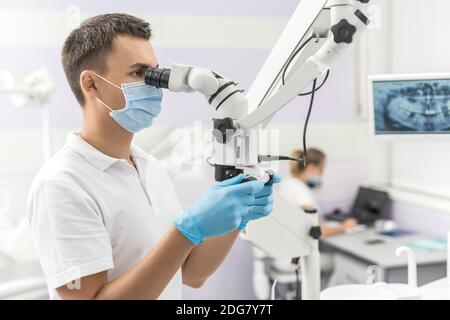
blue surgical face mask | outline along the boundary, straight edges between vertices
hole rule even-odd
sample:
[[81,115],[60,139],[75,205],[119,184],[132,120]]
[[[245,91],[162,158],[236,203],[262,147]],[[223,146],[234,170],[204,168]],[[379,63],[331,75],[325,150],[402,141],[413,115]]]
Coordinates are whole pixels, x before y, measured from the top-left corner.
[[123,92],[125,98],[126,106],[123,108],[118,110],[114,110],[99,99],[97,98],[101,103],[111,111],[109,114],[118,124],[130,133],[136,133],[151,126],[154,118],[158,116],[161,110],[162,97],[163,97],[162,89],[158,89],[152,86],[147,85],[144,81],[129,83],[124,83],[120,87],[106,79],[96,74],[100,78],[119,89]]
[[309,188],[313,189],[317,189],[317,188],[321,187],[322,183],[322,178],[319,176],[311,176],[307,178],[306,184]]

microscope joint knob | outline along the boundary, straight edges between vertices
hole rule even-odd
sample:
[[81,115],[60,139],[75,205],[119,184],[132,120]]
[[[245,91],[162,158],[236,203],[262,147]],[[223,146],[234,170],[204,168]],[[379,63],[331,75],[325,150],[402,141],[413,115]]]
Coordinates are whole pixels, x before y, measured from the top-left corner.
[[346,43],[350,44],[353,40],[353,36],[356,32],[357,31],[355,26],[349,23],[346,19],[343,19],[340,21],[331,28],[334,37],[334,41],[337,43]]

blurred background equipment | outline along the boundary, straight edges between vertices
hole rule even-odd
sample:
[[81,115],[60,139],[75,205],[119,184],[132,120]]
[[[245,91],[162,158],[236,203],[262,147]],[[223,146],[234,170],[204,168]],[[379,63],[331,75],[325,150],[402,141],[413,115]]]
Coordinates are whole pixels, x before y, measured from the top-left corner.
[[352,218],[356,219],[361,224],[371,226],[373,226],[377,220],[385,220],[390,219],[390,198],[387,192],[365,187],[360,187],[350,212],[346,213],[342,212],[340,209],[336,209],[330,214],[326,216],[326,219],[332,221],[344,221],[345,219]]
[[[20,218],[19,223],[15,223],[11,212],[10,195],[5,189],[0,195],[0,235],[1,239],[0,244],[0,299],[38,299],[47,297],[47,286],[40,267],[39,259],[28,225],[26,216]],[[0,94],[9,95],[14,106],[18,108],[42,108],[43,115],[42,128],[42,147],[44,159],[49,159],[52,153],[51,142],[51,97],[54,91],[54,85],[47,70],[40,69],[21,78],[14,77],[8,72],[4,71],[0,72]]]
[[51,97],[54,91],[54,85],[47,70],[45,69],[40,69],[21,78],[13,77],[11,73],[7,71],[0,71],[0,94],[4,94],[9,95],[14,106],[20,108],[38,107],[43,109],[43,119],[42,123],[43,133],[43,152],[45,159],[49,159],[52,153],[51,146]]

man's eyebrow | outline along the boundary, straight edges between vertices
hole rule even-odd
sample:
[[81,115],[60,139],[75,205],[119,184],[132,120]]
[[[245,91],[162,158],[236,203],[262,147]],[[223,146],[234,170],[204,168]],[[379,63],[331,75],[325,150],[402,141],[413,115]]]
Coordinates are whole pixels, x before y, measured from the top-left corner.
[[149,64],[143,63],[136,63],[132,65],[131,64],[130,69],[147,69],[151,67]]

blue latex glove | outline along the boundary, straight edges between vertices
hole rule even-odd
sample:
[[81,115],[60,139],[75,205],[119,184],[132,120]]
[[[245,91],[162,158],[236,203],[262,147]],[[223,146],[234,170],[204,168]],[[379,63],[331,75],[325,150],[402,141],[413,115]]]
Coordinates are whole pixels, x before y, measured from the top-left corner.
[[273,184],[278,183],[282,180],[278,175],[274,175],[271,182],[269,184],[265,185],[263,189],[255,195],[255,200],[252,208],[247,214],[243,216],[239,229],[241,231],[245,229],[249,221],[259,219],[268,216],[272,212],[273,196],[272,197],[273,189]]
[[222,235],[238,229],[242,222],[242,217],[252,212],[259,201],[255,196],[264,190],[264,185],[259,181],[242,182],[245,176],[241,175],[217,184],[211,188],[199,198],[195,202],[185,213],[174,221],[174,223],[181,233],[193,243],[197,245],[203,242],[204,238],[209,237]]

